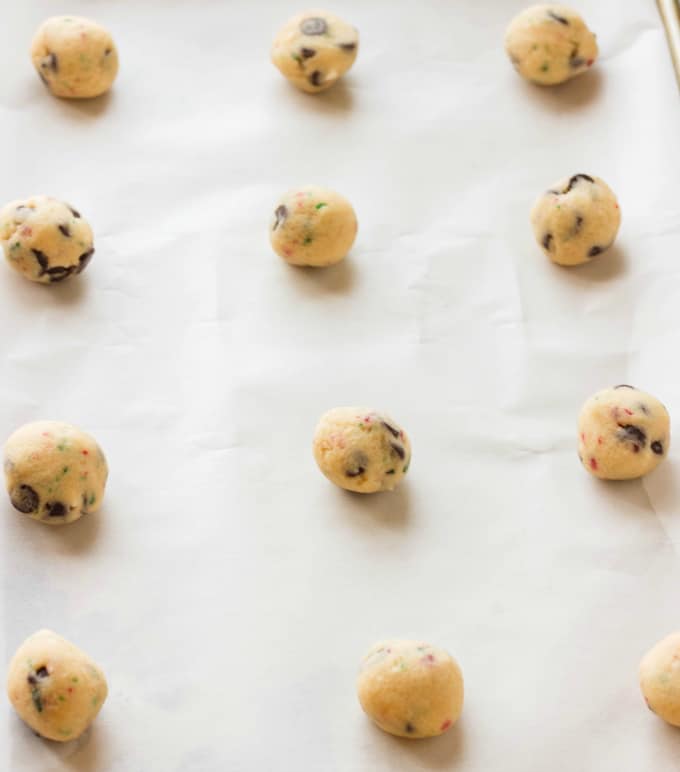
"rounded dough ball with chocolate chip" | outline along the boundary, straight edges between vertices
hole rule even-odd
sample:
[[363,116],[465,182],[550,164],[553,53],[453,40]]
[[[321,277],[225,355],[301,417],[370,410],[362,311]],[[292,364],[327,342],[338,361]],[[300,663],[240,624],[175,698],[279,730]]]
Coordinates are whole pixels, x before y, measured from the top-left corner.
[[47,19],[36,32],[31,45],[31,56],[34,67],[45,84],[55,96],[69,98],[89,98],[98,96],[109,90],[118,72],[118,57],[116,47],[109,32],[96,22],[77,16],[60,16]]
[[411,460],[411,448],[409,439],[401,427],[387,415],[362,407],[337,407],[325,413],[320,419],[315,431],[313,442],[314,457],[323,474],[332,482],[345,489],[361,493],[371,493],[394,489],[406,474]]
[[602,479],[617,480],[638,478],[652,471],[667,455],[670,442],[670,419],[666,408],[654,396],[627,385],[618,385],[598,392],[588,399],[582,407],[578,421],[579,443],[578,453],[583,466],[595,476]]
[[647,706],[662,719],[673,726],[680,726],[680,632],[675,632],[656,643],[646,654],[640,663],[639,672],[640,687]]
[[613,192],[602,179],[584,174],[577,174],[557,182],[534,203],[530,218],[535,237],[545,254],[555,263],[567,266],[579,265],[606,251],[614,243],[621,221],[620,208]]
[[444,650],[419,641],[393,640],[376,644],[363,659],[357,685],[358,697],[363,709],[380,728],[393,735],[415,739],[440,735],[454,725],[462,712],[464,691],[462,672],[456,660]]
[[337,263],[345,257],[354,243],[358,227],[355,211],[349,201],[336,192],[316,186],[308,186],[289,190],[280,198],[275,208],[270,228],[270,240],[274,251],[291,265],[322,267]]
[[83,271],[90,261],[94,251],[92,230],[80,213],[69,205],[54,198],[41,195],[27,199],[10,202],[0,210],[0,239],[6,258],[11,266],[29,280],[45,284],[58,282]]
[[75,521],[85,514],[97,511],[101,506],[108,474],[105,456],[94,438],[70,424],[54,421],[39,421],[24,425],[10,436],[4,447],[4,466],[6,485],[12,505],[19,511],[50,525],[60,525]]
[[63,742],[74,740],[86,730],[97,716],[107,696],[108,691],[106,679],[98,665],[76,646],[50,630],[40,630],[25,640],[17,650],[9,666],[7,689],[9,700],[23,721],[37,733],[47,739]]
[[598,50],[595,36],[588,28],[580,15],[566,6],[541,4],[527,8],[512,20],[505,34],[505,49],[516,70],[526,79],[540,85],[552,85],[561,83],[588,70],[597,58]]
[[325,90],[334,84],[354,63],[358,50],[358,31],[338,17],[325,11],[312,10],[297,15],[288,21],[278,33],[274,41],[271,53],[272,62],[293,85],[306,92],[313,93]]

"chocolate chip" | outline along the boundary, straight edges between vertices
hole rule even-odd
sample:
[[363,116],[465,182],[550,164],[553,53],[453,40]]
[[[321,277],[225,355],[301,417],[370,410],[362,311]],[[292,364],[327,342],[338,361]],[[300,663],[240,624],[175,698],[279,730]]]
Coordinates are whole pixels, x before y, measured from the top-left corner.
[[41,270],[39,275],[43,275],[48,269],[49,263],[47,256],[40,250],[33,249],[31,250],[40,266]]
[[61,266],[55,266],[50,268],[46,272],[50,278],[50,283],[55,283],[63,280],[67,278],[76,270],[76,266],[67,267]]
[[352,42],[348,43],[343,43],[339,44],[339,48],[346,52],[351,52],[355,50],[356,48],[356,43]]
[[391,475],[395,474],[395,469],[391,469],[386,471],[386,474]]
[[407,722],[405,726],[405,731],[410,734],[415,732],[415,727],[409,722]]
[[565,18],[556,14],[550,9],[547,13],[548,17],[564,25],[569,25],[569,21]]
[[656,454],[661,455],[663,454],[663,448],[662,443],[658,441],[654,441],[651,445],[651,447],[652,451]]
[[276,208],[275,213],[275,222],[273,228],[275,230],[285,221],[288,216],[288,210],[285,205],[281,204]]
[[399,438],[400,434],[399,430],[396,429],[387,423],[383,421],[382,424],[395,438]]
[[567,187],[562,193],[568,193],[577,182],[581,179],[585,180],[591,183],[594,183],[594,179],[588,175],[580,173],[572,176],[569,180]]
[[49,69],[56,73],[58,72],[58,58],[53,52],[44,57],[41,63],[41,67]]
[[59,502],[48,502],[45,504],[45,508],[49,517],[61,517],[65,516],[67,512],[67,508],[63,503]]
[[553,234],[551,233],[546,233],[542,241],[542,245],[546,250],[550,250],[550,248],[553,238]]
[[32,674],[27,675],[27,680],[29,684],[33,685],[37,684],[37,678]]
[[351,478],[359,476],[365,472],[369,462],[369,460],[365,453],[357,451],[352,454],[350,464],[345,471],[346,476]]
[[574,229],[574,233],[577,234],[580,230],[582,226],[583,222],[583,217],[577,214]]
[[303,59],[307,59],[312,57],[316,55],[316,53],[317,53],[315,49],[304,47],[300,49],[300,53]]
[[579,44],[573,42],[571,51],[569,61],[570,66],[575,69],[582,67],[586,63],[584,58],[579,55]]
[[47,677],[49,674],[47,668],[44,666],[42,666],[36,670],[36,676],[41,679]]
[[588,252],[588,257],[593,257],[598,255],[604,252],[604,248],[600,246],[594,245]]
[[318,17],[311,17],[302,21],[300,28],[303,33],[307,35],[323,35],[327,30],[327,25],[325,19]]
[[80,255],[78,265],[75,270],[76,273],[81,273],[90,262],[95,250],[92,248]]
[[112,53],[112,49],[111,48],[107,48],[104,53],[106,57]]
[[322,73],[318,70],[314,70],[308,78],[308,80],[311,84],[315,86],[319,86],[321,81]]
[[646,404],[640,402],[637,406],[645,415],[649,415],[650,413],[649,409]]
[[75,218],[81,218],[81,216],[79,212],[73,208],[69,206],[68,207],[72,214]]
[[647,440],[646,433],[638,427],[631,424],[623,425],[619,424],[620,430],[617,437],[623,441],[630,441],[635,443],[639,443],[640,446],[645,447]]
[[65,237],[71,238],[71,233],[69,228],[68,225],[61,224],[57,226],[59,230]]
[[619,384],[619,385],[612,387],[615,389],[626,388],[635,389],[636,387],[626,384]]
[[27,514],[37,511],[40,504],[40,500],[39,496],[33,488],[29,485],[21,484],[11,492],[10,496],[12,505],[20,512]]
[[399,456],[399,458],[403,460],[405,457],[405,449],[396,443],[392,442],[391,441],[390,446],[395,453]]

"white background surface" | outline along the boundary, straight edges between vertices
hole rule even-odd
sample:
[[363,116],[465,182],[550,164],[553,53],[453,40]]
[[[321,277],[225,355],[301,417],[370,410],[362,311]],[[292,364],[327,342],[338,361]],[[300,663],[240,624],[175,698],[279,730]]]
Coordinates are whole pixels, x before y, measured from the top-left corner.
[[[627,381],[653,392],[680,417],[680,371],[678,94],[653,0],[578,2],[600,43],[601,59],[591,73],[558,89],[537,89],[519,80],[501,49],[504,28],[525,3],[506,0],[340,0],[328,6],[361,29],[360,57],[343,84],[318,97],[294,92],[268,61],[274,31],[301,7],[286,1],[4,2],[0,38],[1,201],[45,192],[72,202],[95,228],[96,257],[80,279],[49,288],[30,284],[0,264],[0,435],[39,417],[69,420],[96,435],[112,470],[103,511],[59,530],[25,519],[2,501],[2,646],[5,662],[28,633],[48,626],[78,644],[105,668],[111,694],[90,734],[62,747],[37,739],[5,704],[0,713],[0,766],[15,772],[388,771],[402,770],[664,772],[680,769],[680,734],[647,712],[637,687],[637,661],[658,638],[680,627],[678,450],[645,482],[605,484],[588,477],[576,459],[574,423],[582,400],[601,387]],[[362,715],[353,690],[358,661],[375,639],[416,636],[446,647],[460,660],[466,680],[466,703],[460,724],[443,738],[412,743],[383,734]],[[398,493],[361,497],[337,490],[317,472],[309,446],[318,415],[337,404],[365,404],[387,411],[410,432],[415,453],[408,479]],[[533,241],[527,215],[534,198],[558,177],[578,172],[601,175],[618,194],[624,219],[615,249],[581,270],[551,266]],[[121,71],[111,96],[84,104],[50,98],[32,70],[27,51],[34,30],[46,15],[69,12],[91,16],[111,28],[120,49]],[[279,191],[308,182],[329,185],[351,198],[361,227],[350,260],[324,272],[291,269],[270,252],[266,226]]]

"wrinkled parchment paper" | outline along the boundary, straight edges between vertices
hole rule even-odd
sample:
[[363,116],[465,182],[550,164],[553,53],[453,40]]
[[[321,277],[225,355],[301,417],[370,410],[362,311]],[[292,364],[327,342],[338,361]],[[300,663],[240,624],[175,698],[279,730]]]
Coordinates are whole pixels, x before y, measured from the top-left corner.
[[[97,253],[80,279],[50,288],[32,285],[0,264],[0,435],[39,417],[67,420],[95,434],[108,455],[111,473],[104,509],[63,530],[43,527],[2,504],[2,647],[5,663],[28,633],[49,626],[85,649],[108,673],[110,696],[90,734],[63,747],[35,738],[5,702],[0,711],[0,766],[13,772],[264,772],[391,772],[404,770],[662,772],[680,769],[680,735],[647,712],[637,688],[637,661],[658,638],[680,627],[678,442],[661,468],[643,482],[608,484],[589,478],[575,459],[575,419],[583,399],[602,386],[631,381],[661,398],[680,421],[679,106],[668,50],[653,0],[579,0],[578,8],[598,35],[602,58],[590,74],[556,89],[537,89],[519,80],[501,49],[504,28],[525,3],[506,0],[339,0],[328,7],[360,27],[361,45],[356,66],[340,86],[314,98],[292,90],[270,64],[267,55],[275,30],[301,6],[273,0],[73,0],[69,4],[28,0],[6,5],[0,32],[1,201],[45,192],[69,200],[92,222]],[[448,648],[461,662],[467,687],[463,718],[445,737],[423,742],[396,740],[370,725],[357,704],[353,683],[359,660],[375,639],[419,637]],[[335,488],[317,472],[310,450],[312,429],[322,411],[346,403],[385,409],[410,432],[415,453],[408,481],[394,495],[354,496]],[[533,241],[527,214],[535,197],[556,179],[578,171],[602,176],[618,194],[624,219],[615,249],[586,267],[567,271],[549,264]],[[67,12],[94,17],[111,29],[120,48],[121,72],[111,95],[85,104],[51,99],[32,70],[27,51],[33,31],[47,15]],[[327,185],[350,197],[359,215],[360,234],[348,261],[324,271],[290,269],[272,253],[266,236],[271,209],[280,191],[306,182]]]

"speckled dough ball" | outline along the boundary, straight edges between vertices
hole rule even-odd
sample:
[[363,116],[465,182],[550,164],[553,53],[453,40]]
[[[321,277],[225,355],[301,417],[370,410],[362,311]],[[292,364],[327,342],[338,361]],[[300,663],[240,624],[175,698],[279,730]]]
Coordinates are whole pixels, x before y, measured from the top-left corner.
[[675,632],[658,642],[642,659],[639,670],[640,687],[647,706],[663,720],[675,726],[680,726],[680,632]]
[[362,407],[338,407],[329,411],[322,416],[316,428],[313,443],[314,457],[323,474],[332,482],[345,489],[361,493],[371,493],[394,489],[408,471],[411,459],[411,448],[409,439],[400,426],[387,415]]
[[270,228],[270,241],[275,252],[291,265],[322,267],[337,263],[345,257],[354,243],[358,227],[355,213],[349,201],[339,194],[327,189],[315,186],[307,186],[288,191],[280,199],[276,206]]
[[98,510],[101,506],[108,474],[107,463],[103,453],[94,438],[70,424],[54,421],[39,421],[24,425],[10,436],[4,447],[4,465],[6,485],[12,505],[19,511],[50,525],[60,525],[72,522],[84,515]]
[[58,282],[83,271],[90,261],[94,252],[92,231],[86,220],[81,217],[80,213],[67,204],[51,197],[41,195],[24,200],[10,202],[0,210],[0,241],[9,264],[29,280],[46,284]]
[[598,50],[595,35],[588,29],[580,15],[566,6],[541,4],[528,8],[515,17],[506,31],[505,42],[506,51],[516,70],[526,79],[540,85],[552,85],[561,83],[588,70],[597,58]]
[[96,718],[107,696],[108,690],[106,680],[102,671],[85,653],[68,641],[50,630],[40,630],[25,640],[17,650],[9,666],[7,689],[10,702],[24,722],[44,738],[61,742],[73,740],[82,734]]
[[535,202],[530,217],[536,240],[548,257],[559,265],[572,266],[587,262],[608,249],[614,243],[621,221],[620,208],[613,192],[602,179],[584,174],[577,174],[557,182]]
[[578,422],[579,440],[579,457],[584,467],[595,476],[602,479],[617,480],[638,478],[652,471],[667,455],[670,443],[670,418],[666,409],[654,396],[627,385],[621,385],[598,392],[587,400],[581,410]]
[[98,96],[109,90],[118,72],[118,57],[116,47],[110,34],[104,27],[88,19],[76,16],[60,16],[47,19],[36,32],[31,45],[31,57],[35,68],[43,82],[55,96],[69,98],[89,98]]
[[338,17],[325,11],[312,10],[297,15],[288,21],[276,36],[272,48],[271,57],[274,64],[291,83],[303,91],[312,93],[322,91],[333,85],[352,65],[356,59],[358,48],[358,31]]
[[464,690],[462,673],[456,661],[444,650],[419,641],[392,640],[375,644],[364,658],[358,679],[357,688],[359,700],[364,711],[384,731],[397,736],[416,739],[441,735],[456,723],[462,711]]

